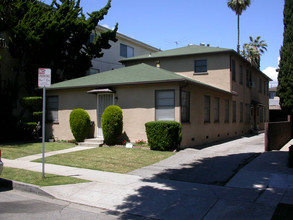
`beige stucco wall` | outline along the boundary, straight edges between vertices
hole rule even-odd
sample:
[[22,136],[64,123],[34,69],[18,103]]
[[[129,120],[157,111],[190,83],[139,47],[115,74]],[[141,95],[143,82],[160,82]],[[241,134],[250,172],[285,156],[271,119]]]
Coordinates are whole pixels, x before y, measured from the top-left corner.
[[[95,94],[90,94],[86,93],[91,89],[81,89],[79,90],[65,90],[47,91],[47,96],[53,96],[58,95],[59,99],[58,123],[53,124],[48,122],[46,125],[46,137],[48,138],[53,135],[56,140],[70,140],[74,139],[70,129],[69,121],[69,117],[72,110],[78,108],[82,108],[86,110],[90,116],[92,122],[93,120],[96,127],[97,121],[96,111],[97,105],[97,98]],[[96,136],[96,128],[94,132]]]
[[[225,53],[221,54],[209,54],[186,56],[180,56],[163,58],[155,59],[148,59],[136,61],[128,61],[125,66],[129,66],[140,63],[145,63],[152,66],[156,66],[157,61],[161,62],[160,63],[160,68],[168,70],[198,81],[227,91],[231,91],[230,68],[230,58],[229,54]],[[208,73],[201,75],[194,75],[194,60],[207,59],[208,63]]]
[[[155,85],[122,86],[117,88],[113,88],[116,92],[115,96],[116,98],[115,104],[121,107],[123,111],[123,131],[128,137],[131,142],[142,139],[147,140],[145,129],[145,124],[146,122],[155,120],[155,90],[175,90],[175,120],[179,121],[179,84],[157,84]],[[58,95],[59,99],[59,111],[58,115],[59,123],[54,124],[50,123],[47,123],[46,130],[46,136],[47,138],[53,135],[58,140],[70,140],[74,138],[70,130],[69,120],[69,116],[72,110],[76,108],[82,108],[86,110],[95,124],[94,136],[97,136],[97,94],[90,94],[86,93],[91,89],[84,89],[80,90],[64,90],[48,91],[46,96],[51,96]]]
[[155,121],[155,90],[175,90],[175,120],[179,121],[180,116],[179,97],[179,84],[158,84],[156,85],[150,85],[130,86],[126,86],[117,88],[117,94],[118,98],[117,105],[121,107],[123,111],[123,129],[129,139],[133,142],[137,140],[147,140],[145,129],[145,123],[151,121]]
[[[233,96],[233,100],[235,100],[237,104],[237,112],[241,111],[240,110],[240,104],[238,103],[251,104],[253,100],[260,104],[255,106],[251,105],[251,119],[250,123],[251,129],[254,129],[254,117],[256,122],[256,128],[259,130],[264,130],[264,122],[267,122],[269,119],[269,98],[268,93],[269,79],[264,75],[260,72],[253,68],[247,62],[243,62],[243,60],[238,58],[234,56],[235,57],[231,57],[235,60],[236,66],[236,81],[232,80],[232,90],[235,95]],[[251,80],[256,86],[246,86],[246,70],[251,70],[251,75],[252,79]],[[243,69],[243,84],[240,83],[240,64]],[[263,108],[263,121],[261,121],[260,113],[259,108]],[[259,90],[259,79],[261,79],[261,90]],[[266,91],[264,88],[266,85]],[[244,120],[245,118],[245,112],[244,114]]]

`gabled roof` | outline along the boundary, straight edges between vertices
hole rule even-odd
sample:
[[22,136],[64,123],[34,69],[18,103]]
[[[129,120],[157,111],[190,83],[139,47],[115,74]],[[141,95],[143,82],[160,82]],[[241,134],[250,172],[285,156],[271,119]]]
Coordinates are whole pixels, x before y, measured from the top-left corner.
[[142,64],[135,65],[105,72],[95,74],[83,77],[65,81],[58,83],[53,84],[46,89],[51,90],[64,89],[79,88],[99,88],[117,86],[127,85],[148,84],[162,83],[183,82],[188,82],[206,87],[227,93],[230,92],[225,91],[186,77],[177,74],[173,72],[158,68],[142,63]]
[[187,45],[189,46],[174,49],[152,53],[134,57],[123,59],[119,61],[122,62],[122,63],[128,61],[135,60],[148,59],[159,58],[177,56],[195,55],[198,54],[216,53],[227,52],[236,52],[232,49],[230,49],[215,47],[204,46],[194,45]]

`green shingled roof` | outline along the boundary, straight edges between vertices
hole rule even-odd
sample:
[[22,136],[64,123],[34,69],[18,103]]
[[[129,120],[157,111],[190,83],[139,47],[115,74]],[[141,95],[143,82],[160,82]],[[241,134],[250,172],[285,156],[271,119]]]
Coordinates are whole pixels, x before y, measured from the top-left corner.
[[230,49],[215,47],[202,46],[194,45],[187,45],[189,46],[174,49],[152,53],[134,57],[123,59],[120,61],[123,62],[133,60],[148,59],[166,57],[178,56],[189,55],[202,54],[211,53],[230,52],[235,52],[234,50]]
[[149,83],[168,82],[177,81],[175,82],[187,80],[185,78],[172,72],[154,67],[144,64],[139,64],[137,65],[131,66],[100,73],[87,76],[71,80],[64,81],[59,83],[52,84],[48,89],[76,88],[80,87],[98,87],[119,85],[140,84]]
[[51,90],[61,89],[78,88],[98,88],[115,86],[124,85],[147,84],[154,83],[189,82],[193,84],[199,85],[224,92],[229,94],[229,92],[200,82],[177,74],[173,72],[158,68],[142,63],[137,65],[122,68],[105,72],[95,74],[83,77],[65,81],[58,83],[53,84],[46,89]]

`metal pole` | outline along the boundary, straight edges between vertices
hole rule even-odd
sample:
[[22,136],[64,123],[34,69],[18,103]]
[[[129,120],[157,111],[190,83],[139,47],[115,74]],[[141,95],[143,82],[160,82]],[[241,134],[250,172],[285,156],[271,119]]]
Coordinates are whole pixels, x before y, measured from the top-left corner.
[[46,105],[45,107],[46,99],[46,90],[44,86],[43,88],[43,106],[42,123],[42,176],[44,179],[45,175],[45,109]]

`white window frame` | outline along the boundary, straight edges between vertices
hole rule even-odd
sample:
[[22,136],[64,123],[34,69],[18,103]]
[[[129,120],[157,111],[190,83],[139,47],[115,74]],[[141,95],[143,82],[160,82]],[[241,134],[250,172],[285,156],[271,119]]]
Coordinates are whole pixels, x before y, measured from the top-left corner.
[[127,58],[132,57],[134,57],[134,48],[122,43],[120,43],[120,56],[123,57]]
[[155,93],[155,120],[158,121],[175,121],[175,90],[156,90]]

